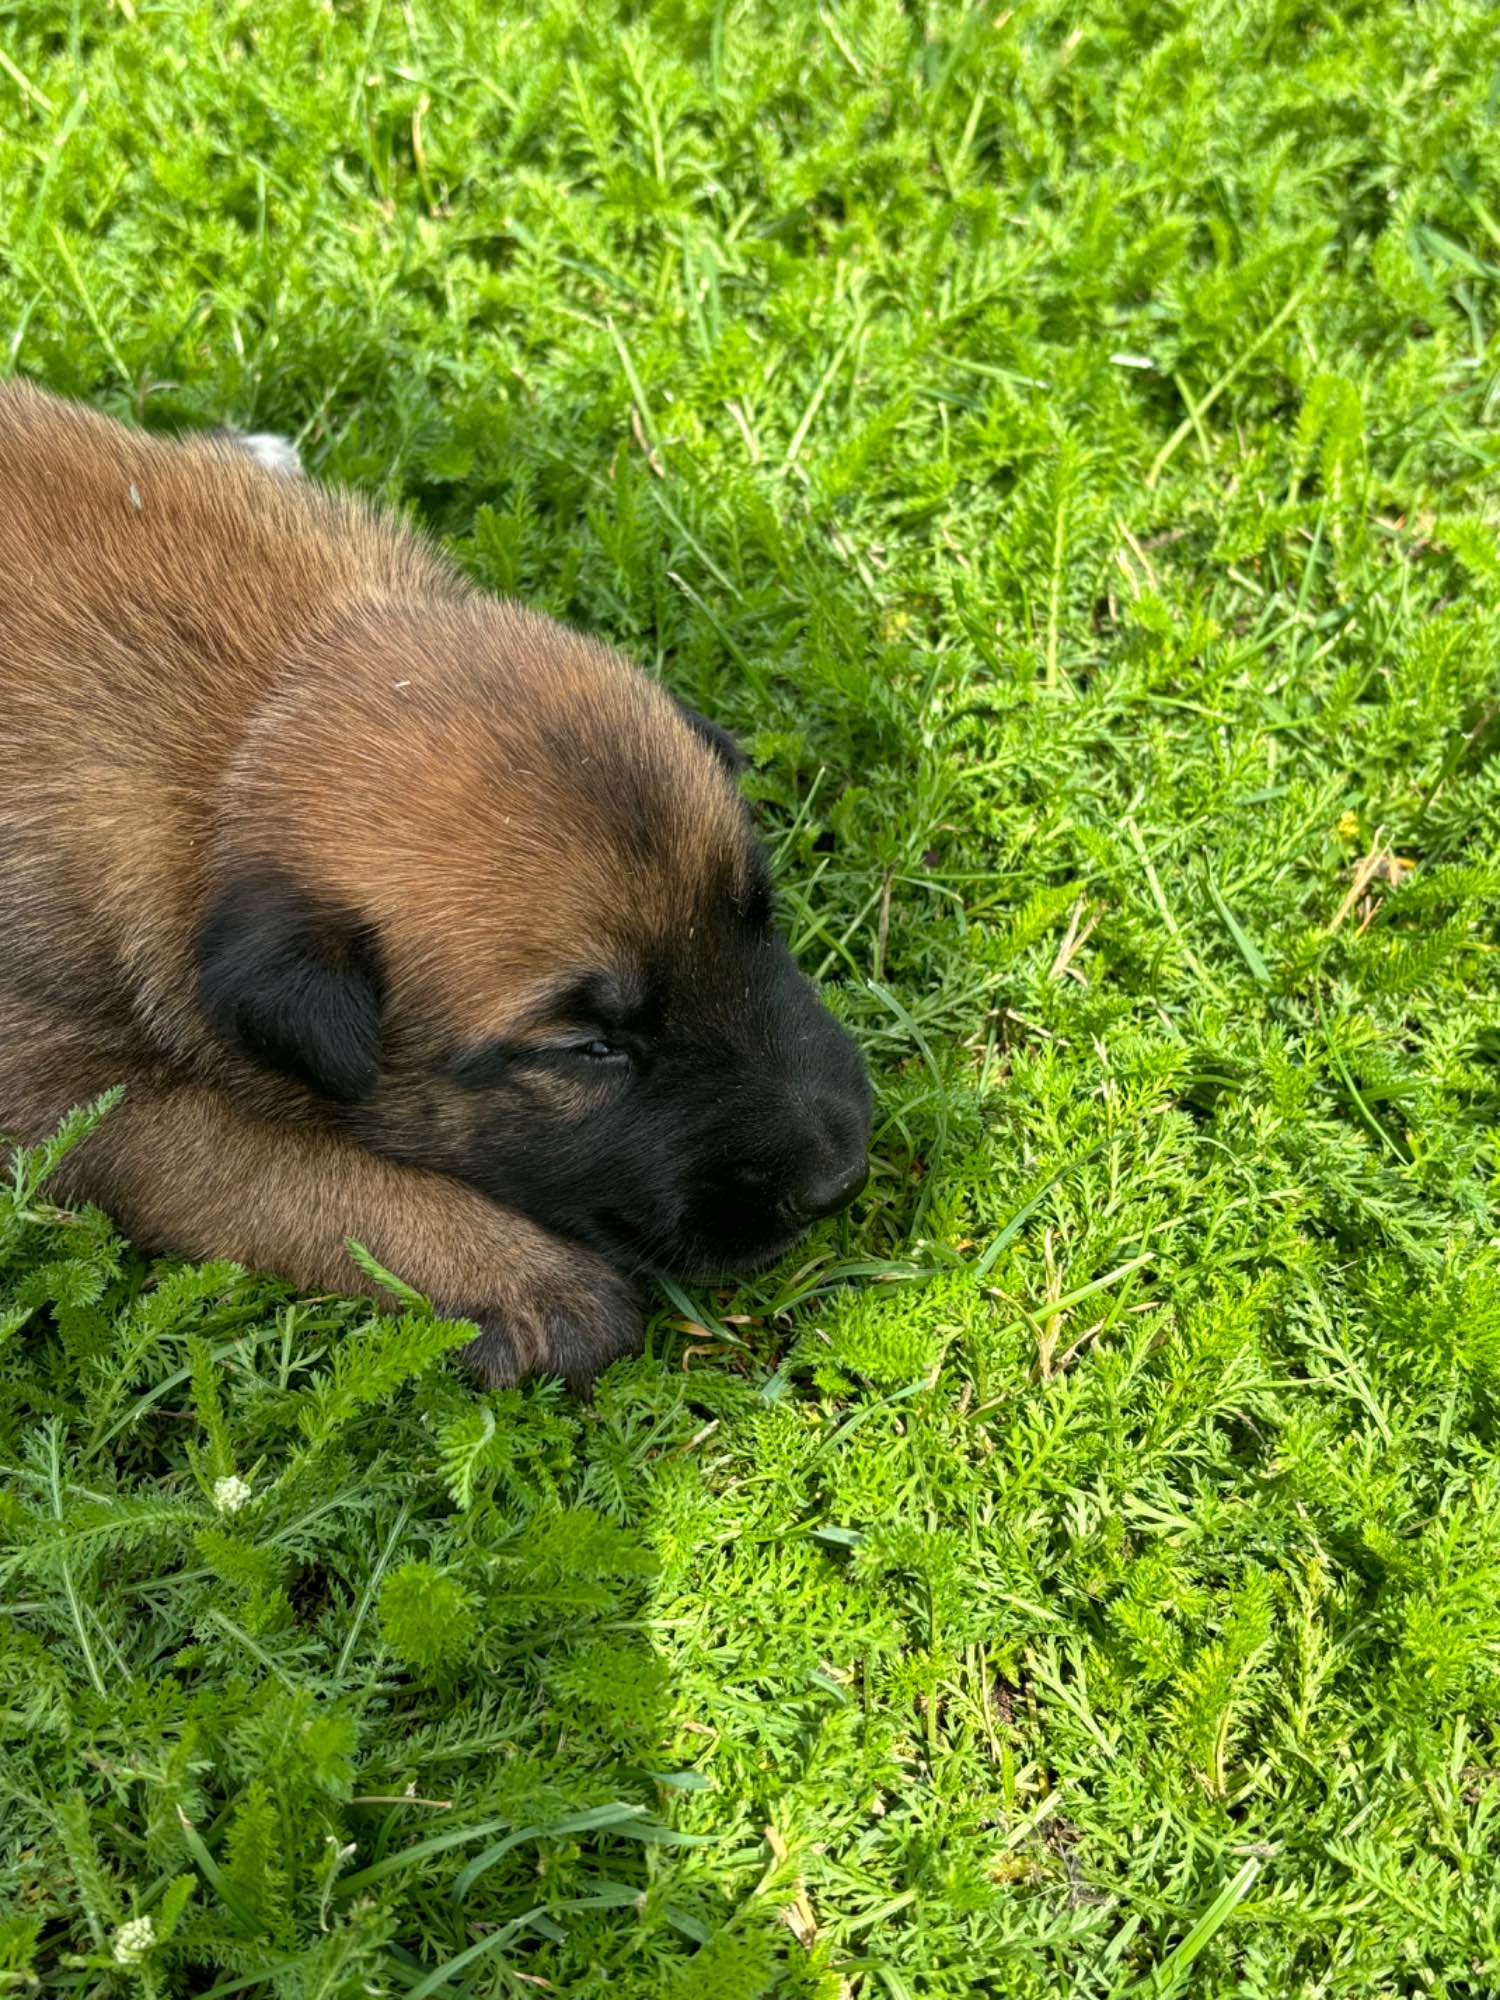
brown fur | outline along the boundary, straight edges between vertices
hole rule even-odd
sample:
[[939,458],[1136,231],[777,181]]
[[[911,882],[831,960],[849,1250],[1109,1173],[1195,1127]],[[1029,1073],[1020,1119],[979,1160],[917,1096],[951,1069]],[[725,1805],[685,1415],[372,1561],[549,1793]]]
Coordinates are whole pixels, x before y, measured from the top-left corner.
[[[546,995],[571,971],[584,972],[621,930],[658,937],[713,876],[737,877],[748,866],[744,817],[716,762],[659,687],[599,646],[529,612],[484,598],[415,535],[350,499],[268,475],[227,441],[163,442],[17,384],[0,387],[0,1123],[25,1141],[42,1137],[69,1106],[123,1081],[126,1100],[63,1169],[69,1190],[99,1201],[144,1242],[190,1255],[226,1254],[315,1288],[363,1285],[343,1246],[350,1235],[446,1308],[477,1316],[490,1334],[479,1360],[496,1380],[547,1365],[585,1374],[636,1336],[627,1283],[602,1261],[441,1175],[378,1157],[326,1125],[312,1094],[245,1061],[212,1033],[195,1001],[195,944],[216,887],[258,864],[310,878],[378,924],[389,986],[388,1035],[399,1049],[544,1032]],[[648,827],[620,821],[623,765],[658,771],[662,811]],[[421,1106],[432,1130],[462,1115],[436,1091]]]

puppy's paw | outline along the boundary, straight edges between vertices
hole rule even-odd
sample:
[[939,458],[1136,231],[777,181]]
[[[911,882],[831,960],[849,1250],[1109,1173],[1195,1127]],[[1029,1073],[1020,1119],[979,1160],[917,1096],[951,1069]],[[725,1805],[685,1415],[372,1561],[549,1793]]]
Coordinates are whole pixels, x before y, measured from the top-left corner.
[[643,1320],[635,1287],[628,1279],[585,1251],[569,1251],[554,1260],[549,1271],[532,1287],[519,1288],[502,1303],[481,1308],[467,1307],[457,1316],[472,1317],[481,1330],[477,1338],[459,1351],[459,1358],[484,1387],[507,1387],[531,1375],[559,1375],[577,1392],[583,1392],[614,1360],[640,1351],[643,1339]]

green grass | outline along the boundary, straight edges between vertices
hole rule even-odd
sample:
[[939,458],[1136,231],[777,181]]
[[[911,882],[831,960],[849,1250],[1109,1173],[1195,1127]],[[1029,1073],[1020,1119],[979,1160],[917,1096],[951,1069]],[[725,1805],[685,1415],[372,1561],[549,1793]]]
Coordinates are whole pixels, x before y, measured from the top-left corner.
[[[296,434],[315,472],[410,506],[478,578],[610,637],[747,738],[796,946],[867,1047],[881,1097],[872,1192],[853,1220],[739,1292],[662,1302],[644,1359],[616,1369],[587,1410],[548,1386],[480,1398],[440,1358],[453,1333],[212,1269],[151,1270],[96,1217],[58,1217],[28,1168],[0,1204],[0,1874],[0,1991],[82,1994],[936,2000],[936,1996],[1477,1996],[1500,1988],[1500,1262],[1495,1231],[1500,807],[1496,399],[1500,397],[1500,14],[1479,4],[949,6],[731,0],[497,11],[481,4],[10,0],[0,13],[0,363],[157,427],[230,419]],[[150,1913],[156,1942],[129,1968],[113,1959],[121,1924]]]

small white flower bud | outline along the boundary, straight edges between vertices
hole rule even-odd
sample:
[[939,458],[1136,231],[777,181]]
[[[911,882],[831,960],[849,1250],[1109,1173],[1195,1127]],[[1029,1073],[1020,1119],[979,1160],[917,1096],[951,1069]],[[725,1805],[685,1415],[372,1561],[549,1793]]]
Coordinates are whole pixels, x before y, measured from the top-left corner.
[[116,1932],[113,1947],[113,1957],[119,1965],[128,1966],[140,1963],[155,1943],[156,1937],[153,1919],[148,1915],[125,1921]]
[[212,1495],[215,1506],[223,1513],[234,1513],[243,1508],[252,1499],[252,1488],[247,1482],[234,1474],[216,1481]]

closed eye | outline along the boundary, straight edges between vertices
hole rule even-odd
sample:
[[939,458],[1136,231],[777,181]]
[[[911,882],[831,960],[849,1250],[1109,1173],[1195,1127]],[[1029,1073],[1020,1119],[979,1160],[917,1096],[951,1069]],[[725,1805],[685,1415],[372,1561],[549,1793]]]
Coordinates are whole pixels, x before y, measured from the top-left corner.
[[500,1040],[451,1056],[444,1065],[446,1074],[460,1086],[471,1089],[492,1088],[525,1073],[528,1067],[576,1063],[594,1068],[624,1068],[632,1065],[635,1058],[629,1049],[598,1035],[585,1038],[530,1042]]
[[571,1046],[567,1051],[595,1063],[629,1062],[631,1058],[630,1052],[616,1044],[600,1039],[593,1039]]

